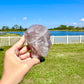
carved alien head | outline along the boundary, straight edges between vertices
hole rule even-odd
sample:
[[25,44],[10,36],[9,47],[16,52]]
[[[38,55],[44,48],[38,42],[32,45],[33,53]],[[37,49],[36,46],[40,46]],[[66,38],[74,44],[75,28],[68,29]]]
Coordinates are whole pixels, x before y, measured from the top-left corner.
[[26,41],[28,45],[29,49],[30,47],[31,53],[32,58],[33,57],[37,57],[37,58],[41,57],[45,57],[48,53],[49,49],[51,45],[50,37],[50,33],[49,33],[48,29],[45,29],[47,28],[41,25],[33,25],[31,26],[27,29],[27,30],[24,35],[26,39]]

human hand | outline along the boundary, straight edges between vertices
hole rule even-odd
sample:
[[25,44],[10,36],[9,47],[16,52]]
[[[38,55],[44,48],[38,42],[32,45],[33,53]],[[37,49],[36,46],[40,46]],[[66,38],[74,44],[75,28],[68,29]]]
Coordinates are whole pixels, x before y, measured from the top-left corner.
[[28,47],[29,46],[22,47],[25,41],[24,35],[16,44],[6,51],[4,61],[4,67],[3,74],[1,79],[0,84],[16,84],[20,83],[23,79],[24,77],[27,73],[32,67],[33,66],[36,64],[40,63],[40,60],[37,58],[31,58],[30,52],[26,52],[29,50]]

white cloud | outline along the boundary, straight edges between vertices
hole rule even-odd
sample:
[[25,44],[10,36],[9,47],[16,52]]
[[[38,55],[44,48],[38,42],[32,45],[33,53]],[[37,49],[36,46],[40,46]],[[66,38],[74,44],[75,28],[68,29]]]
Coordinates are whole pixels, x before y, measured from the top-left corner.
[[67,21],[66,25],[69,26],[76,26],[74,27],[78,26],[82,26],[80,27],[84,26],[84,18],[81,18],[79,22],[68,23]]
[[84,22],[84,18],[83,18],[79,21]]
[[77,25],[77,23],[73,23],[73,25]]
[[27,17],[23,17],[23,20],[27,20]]

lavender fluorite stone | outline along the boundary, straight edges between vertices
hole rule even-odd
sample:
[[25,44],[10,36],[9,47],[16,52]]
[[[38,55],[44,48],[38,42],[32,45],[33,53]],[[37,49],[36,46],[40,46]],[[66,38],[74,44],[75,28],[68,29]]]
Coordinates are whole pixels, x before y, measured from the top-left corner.
[[30,47],[31,52],[31,56],[34,57],[38,58],[43,57],[45,57],[48,53],[49,49],[51,45],[50,37],[50,33],[49,33],[48,29],[45,29],[47,28],[41,25],[33,25],[31,26],[27,29],[27,30],[24,35],[26,39],[26,41],[28,45],[29,49]]

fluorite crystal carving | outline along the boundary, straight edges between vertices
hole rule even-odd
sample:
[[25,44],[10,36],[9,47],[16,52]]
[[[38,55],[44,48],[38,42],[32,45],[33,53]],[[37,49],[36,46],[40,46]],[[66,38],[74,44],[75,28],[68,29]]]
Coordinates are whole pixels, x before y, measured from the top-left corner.
[[30,26],[24,34],[25,38],[26,38],[26,42],[27,42],[29,49],[30,47],[31,52],[31,56],[34,57],[38,58],[43,57],[45,57],[48,53],[49,49],[51,45],[50,36],[50,34],[47,28],[41,25],[34,25]]

